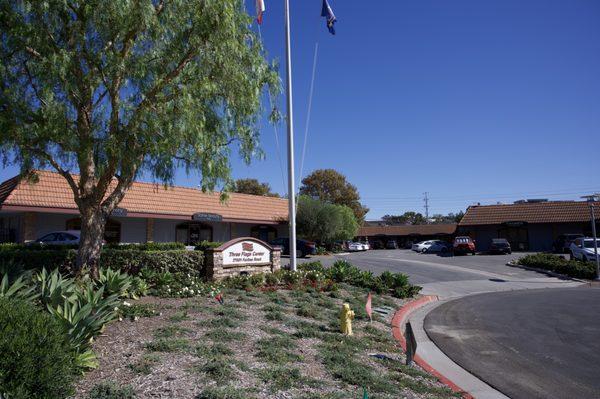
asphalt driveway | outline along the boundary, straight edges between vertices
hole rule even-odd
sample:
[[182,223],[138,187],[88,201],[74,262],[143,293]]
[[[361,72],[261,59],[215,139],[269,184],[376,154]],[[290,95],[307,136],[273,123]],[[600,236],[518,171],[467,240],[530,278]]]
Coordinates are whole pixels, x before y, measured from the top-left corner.
[[[323,256],[314,256],[298,260],[300,263],[318,260],[327,266],[339,259],[345,259],[361,269],[373,271],[376,275],[388,270],[394,272],[401,272],[407,274],[410,278],[411,283],[419,285],[448,282],[463,281],[542,278],[546,275],[538,273],[505,266],[508,261],[519,257],[524,254],[500,255],[486,255],[442,256],[435,254],[423,254],[414,252],[410,250],[373,250],[369,251],[352,253],[343,255]],[[284,258],[281,263],[288,264],[288,258]]]
[[445,303],[436,308],[425,317],[425,331],[440,349],[461,366],[511,398],[600,398],[600,288],[583,286],[576,288],[563,288],[514,291],[470,296]]

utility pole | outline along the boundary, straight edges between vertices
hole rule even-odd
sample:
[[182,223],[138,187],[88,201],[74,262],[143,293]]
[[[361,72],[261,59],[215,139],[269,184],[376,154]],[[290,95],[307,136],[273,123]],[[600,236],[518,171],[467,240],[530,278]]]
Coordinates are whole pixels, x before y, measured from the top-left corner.
[[424,204],[425,212],[426,224],[430,223],[429,222],[429,209],[428,196],[428,192],[425,192],[424,195],[424,200],[425,206]]
[[285,0],[285,30],[286,52],[287,110],[288,156],[288,176],[289,228],[289,244],[290,270],[296,271],[296,226],[295,219],[296,215],[295,208],[295,184],[294,161],[294,143],[293,120],[292,82],[291,48],[289,0]]
[[584,196],[580,197],[587,200],[589,205],[590,211],[592,230],[594,246],[594,250],[596,265],[596,276],[595,280],[598,281],[600,280],[600,259],[598,255],[598,248],[596,230],[596,223],[594,209],[595,201],[600,198],[600,194],[594,194],[592,195]]

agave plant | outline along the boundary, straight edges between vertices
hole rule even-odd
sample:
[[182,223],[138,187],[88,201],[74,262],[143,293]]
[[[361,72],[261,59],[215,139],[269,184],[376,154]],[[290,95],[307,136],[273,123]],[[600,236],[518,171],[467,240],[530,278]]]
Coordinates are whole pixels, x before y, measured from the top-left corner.
[[72,303],[76,301],[77,297],[77,286],[74,279],[63,277],[57,269],[49,273],[44,267],[34,278],[37,282],[39,287],[41,302],[49,308],[52,308],[62,304],[67,301]]
[[65,300],[62,304],[54,305],[48,305],[48,311],[62,323],[68,336],[71,346],[76,352],[78,365],[83,368],[94,368],[97,364],[94,353],[89,349],[89,347],[94,337],[100,334],[106,324],[117,317],[117,313],[115,310],[119,302],[118,294],[114,294],[104,297],[104,287],[97,290],[91,285],[89,285],[84,289],[77,291],[75,301]]
[[9,298],[23,300],[32,303],[37,299],[39,295],[36,291],[35,286],[28,283],[24,276],[20,276],[11,282],[8,274],[4,274],[0,283],[0,298]]
[[95,283],[98,288],[103,288],[106,295],[116,294],[120,297],[129,297],[129,291],[132,285],[132,277],[125,273],[121,273],[120,271],[109,268],[101,268],[99,271],[99,278]]

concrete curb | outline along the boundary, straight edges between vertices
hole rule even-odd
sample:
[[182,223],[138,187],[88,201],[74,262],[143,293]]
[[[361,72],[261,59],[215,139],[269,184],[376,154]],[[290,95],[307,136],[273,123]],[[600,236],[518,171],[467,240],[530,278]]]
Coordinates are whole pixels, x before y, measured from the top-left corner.
[[[409,302],[396,311],[392,319],[392,332],[394,337],[399,343],[403,350],[406,352],[406,340],[402,331],[402,326],[411,314],[416,310],[431,302],[438,301],[438,297],[434,295],[428,295]],[[474,399],[474,397],[461,388],[448,378],[435,369],[417,354],[415,354],[414,360],[418,365],[431,374],[438,378],[438,380],[449,387],[453,391],[461,394],[464,399]]]
[[571,280],[583,283],[590,283],[590,280],[584,280],[572,277],[562,274],[554,272],[549,270],[522,265],[515,263],[508,262],[506,264],[507,266],[520,268],[526,270],[538,272],[553,277],[564,279]]

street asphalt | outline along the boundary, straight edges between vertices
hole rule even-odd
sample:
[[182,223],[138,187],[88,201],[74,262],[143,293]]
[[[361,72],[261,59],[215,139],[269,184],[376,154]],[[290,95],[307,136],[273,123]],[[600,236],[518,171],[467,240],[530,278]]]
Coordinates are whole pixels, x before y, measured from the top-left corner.
[[[410,278],[411,283],[419,285],[434,283],[475,280],[534,278],[539,278],[545,276],[543,274],[516,268],[507,267],[505,263],[524,254],[500,255],[483,255],[443,256],[435,254],[423,254],[414,252],[410,250],[373,250],[369,251],[350,253],[344,255],[322,256],[315,256],[299,259],[299,263],[320,260],[326,267],[339,259],[344,259],[364,270],[369,270],[377,274],[387,270],[394,272],[401,272],[407,274]],[[286,256],[281,263],[286,264],[290,261]]]
[[575,288],[560,288],[513,291],[469,296],[442,304],[426,315],[424,326],[427,334],[443,352],[462,367],[513,399],[538,398],[600,398],[600,288],[583,286]]
[[386,270],[408,274],[411,283],[423,286],[421,294],[437,296],[439,300],[415,312],[411,317],[419,346],[417,351],[424,360],[460,387],[478,398],[493,399],[509,397],[518,398],[600,398],[600,323],[594,320],[600,320],[600,289],[572,288],[582,284],[573,280],[549,277],[545,274],[506,265],[509,261],[519,258],[523,253],[508,255],[442,256],[434,254],[422,254],[407,250],[370,250],[372,251],[305,258],[298,262],[320,261],[327,266],[339,259],[347,260],[359,268],[379,274]]

